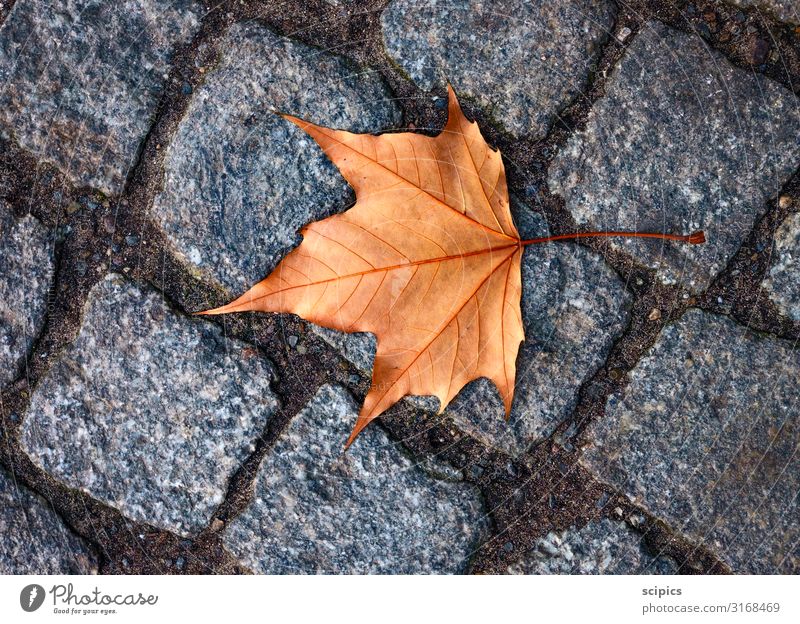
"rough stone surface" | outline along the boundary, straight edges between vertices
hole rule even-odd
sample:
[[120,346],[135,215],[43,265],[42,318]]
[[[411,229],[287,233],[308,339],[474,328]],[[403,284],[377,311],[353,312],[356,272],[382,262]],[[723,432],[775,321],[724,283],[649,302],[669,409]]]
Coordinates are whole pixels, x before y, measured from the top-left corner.
[[671,559],[664,556],[653,556],[645,551],[641,542],[641,536],[631,530],[622,522],[604,519],[589,524],[579,529],[572,528],[559,533],[552,532],[541,538],[524,558],[509,568],[508,572],[516,574],[678,574],[678,565]]
[[567,207],[579,222],[602,230],[650,230],[683,233],[704,229],[708,240],[705,245],[691,246],[659,241],[626,240],[613,242],[644,264],[657,268],[663,282],[679,282],[699,291],[724,267],[765,207],[765,200],[776,195],[800,161],[800,101],[792,93],[768,79],[730,65],[721,55],[708,49],[699,37],[684,34],[654,22],[644,26],[610,79],[606,95],[593,107],[586,129],[573,135],[550,168],[550,188],[565,197]]
[[22,146],[57,164],[80,185],[91,185],[108,192],[120,192],[130,168],[134,164],[139,146],[150,125],[175,48],[189,40],[197,29],[202,8],[192,0],[179,0],[166,3],[155,0],[124,0],[118,3],[99,0],[17,0],[0,31],[0,127],[13,134]]
[[278,404],[269,387],[273,368],[245,344],[223,338],[218,327],[203,321],[181,317],[170,311],[159,296],[110,274],[91,291],[80,334],[36,388],[24,426],[23,444],[28,453],[47,471],[72,486],[81,488],[133,518],[187,535],[202,528],[224,496],[230,475],[239,465]]
[[37,220],[30,216],[17,221],[4,205],[0,203],[0,387],[15,379],[20,372],[21,363],[31,347],[44,321],[47,305],[47,293],[53,275],[52,245],[45,230]]
[[729,319],[693,310],[664,330],[657,343],[630,374],[630,382],[622,396],[611,396],[606,407],[606,415],[592,426],[583,463],[678,530],[709,546],[739,573],[797,573],[800,569],[800,529],[797,524],[800,471],[798,416],[800,412],[800,353],[791,342],[755,335]]
[[376,337],[370,333],[355,333],[349,334],[335,330],[310,324],[312,330],[332,346],[337,349],[342,356],[348,360],[365,375],[371,376],[377,345]]
[[569,0],[558,2],[511,0],[472,0],[456,3],[445,0],[394,0],[382,14],[384,44],[393,60],[423,89],[442,88],[447,81],[453,84],[457,92],[477,101],[512,135],[543,137],[555,115],[577,95],[585,83],[602,44],[613,26],[615,11],[613,3],[602,0]]
[[770,294],[771,299],[780,307],[783,312],[796,321],[800,321],[800,212],[788,217],[777,231],[775,237],[775,255],[776,259],[763,285]]
[[730,0],[735,6],[748,7],[754,6],[760,9],[765,9],[772,13],[780,19],[789,22],[800,23],[800,1],[796,0]]
[[226,546],[256,572],[265,573],[455,573],[465,571],[469,558],[484,537],[487,524],[477,491],[467,484],[434,480],[400,451],[377,425],[366,429],[345,455],[343,445],[359,411],[352,399],[341,387],[324,386],[291,424],[263,463],[256,481],[254,502],[225,532]]
[[0,574],[91,574],[97,572],[97,558],[83,541],[69,531],[45,501],[17,483],[7,471],[0,466],[0,554]]
[[298,230],[308,223],[345,208],[354,198],[352,190],[310,137],[272,111],[288,112],[323,125],[359,132],[372,132],[399,126],[401,115],[377,74],[350,65],[340,58],[278,36],[255,22],[234,26],[222,45],[223,55],[218,66],[197,91],[167,153],[164,190],[154,201],[153,212],[182,256],[237,294],[266,276],[277,263],[299,241]]
[[[484,378],[468,384],[451,403],[447,411],[461,427],[485,441],[514,455],[526,450],[533,442],[551,433],[571,412],[575,405],[580,385],[598,369],[627,323],[629,296],[619,278],[596,256],[584,248],[570,243],[527,247],[522,264],[522,313],[526,336],[517,360],[517,376],[514,401],[510,418],[506,422],[504,408],[494,385]],[[345,334],[315,327],[317,332],[367,375],[371,375],[375,346],[372,334]],[[515,221],[522,237],[530,238],[548,235],[546,222],[527,208],[514,205]],[[438,410],[438,400],[430,396],[420,407]]]

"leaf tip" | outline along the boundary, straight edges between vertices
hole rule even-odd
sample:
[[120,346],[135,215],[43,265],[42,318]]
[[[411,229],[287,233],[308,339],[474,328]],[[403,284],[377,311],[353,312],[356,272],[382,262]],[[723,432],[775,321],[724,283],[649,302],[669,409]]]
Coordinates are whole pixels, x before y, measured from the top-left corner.
[[310,125],[307,121],[293,115],[287,113],[283,113],[279,111],[274,111],[274,113],[278,115],[285,120],[290,122],[302,129]]
[[344,448],[344,452],[348,451],[350,447],[363,429],[368,423],[370,421],[364,421],[359,417],[348,439],[345,444]]
[[225,305],[211,309],[204,310],[192,313],[192,316],[210,316],[224,314],[231,312],[233,307],[238,301],[234,301]]
[[461,112],[461,108],[455,91],[451,84],[448,81],[447,85],[448,105],[448,111],[451,115],[455,112]]
[[[367,405],[368,401],[365,400],[352,431],[345,445],[345,451],[347,450],[363,430],[374,420],[378,417],[383,410],[376,412],[374,404],[368,408]],[[367,398],[369,400],[369,394]]]

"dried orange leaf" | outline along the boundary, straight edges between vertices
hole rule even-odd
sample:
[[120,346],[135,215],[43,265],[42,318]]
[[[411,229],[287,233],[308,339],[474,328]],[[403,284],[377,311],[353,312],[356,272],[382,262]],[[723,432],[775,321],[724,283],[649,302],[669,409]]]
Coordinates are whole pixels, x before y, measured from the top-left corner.
[[371,332],[378,337],[372,384],[348,442],[348,446],[365,426],[406,395],[436,395],[443,410],[465,384],[481,376],[493,380],[509,414],[513,396],[518,348],[524,336],[520,307],[521,289],[520,263],[525,244],[592,235],[587,233],[526,241],[520,240],[511,216],[504,167],[500,153],[487,145],[477,125],[464,117],[453,90],[449,88],[448,122],[436,138],[413,133],[367,135],[329,129],[289,116],[284,116],[313,137],[355,190],[357,203],[345,212],[311,224],[302,230],[303,240],[269,276],[233,302],[204,314],[251,311],[292,312],[316,324],[346,332]]

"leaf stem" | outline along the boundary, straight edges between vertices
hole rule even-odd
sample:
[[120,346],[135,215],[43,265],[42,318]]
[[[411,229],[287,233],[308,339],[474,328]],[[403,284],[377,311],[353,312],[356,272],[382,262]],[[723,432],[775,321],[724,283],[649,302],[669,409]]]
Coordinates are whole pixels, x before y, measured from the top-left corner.
[[683,242],[690,244],[701,244],[705,242],[705,236],[703,231],[697,231],[688,235],[669,234],[650,232],[604,231],[606,232],[583,232],[557,235],[520,241],[520,245],[524,246],[563,240],[586,238],[605,237],[650,238]]

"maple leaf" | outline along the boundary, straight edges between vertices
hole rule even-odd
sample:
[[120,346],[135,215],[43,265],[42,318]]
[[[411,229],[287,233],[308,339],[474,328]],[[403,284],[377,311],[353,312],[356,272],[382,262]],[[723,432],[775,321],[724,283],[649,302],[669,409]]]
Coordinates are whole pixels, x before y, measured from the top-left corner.
[[282,115],[313,137],[356,192],[357,203],[349,210],[306,226],[301,232],[303,240],[268,276],[232,303],[200,314],[216,314],[247,311],[290,312],[319,325],[346,332],[371,332],[378,337],[372,383],[347,445],[373,420],[406,395],[433,395],[439,399],[441,412],[466,383],[483,376],[495,383],[508,415],[512,406],[518,348],[524,337],[520,306],[522,253],[527,244],[584,237],[617,235],[664,238],[694,243],[703,242],[702,232],[690,236],[610,232],[569,234],[521,241],[511,216],[504,167],[500,152],[489,147],[476,124],[465,117],[452,90],[449,86],[448,122],[442,132],[434,137],[405,132],[374,136],[324,128],[289,115]]

